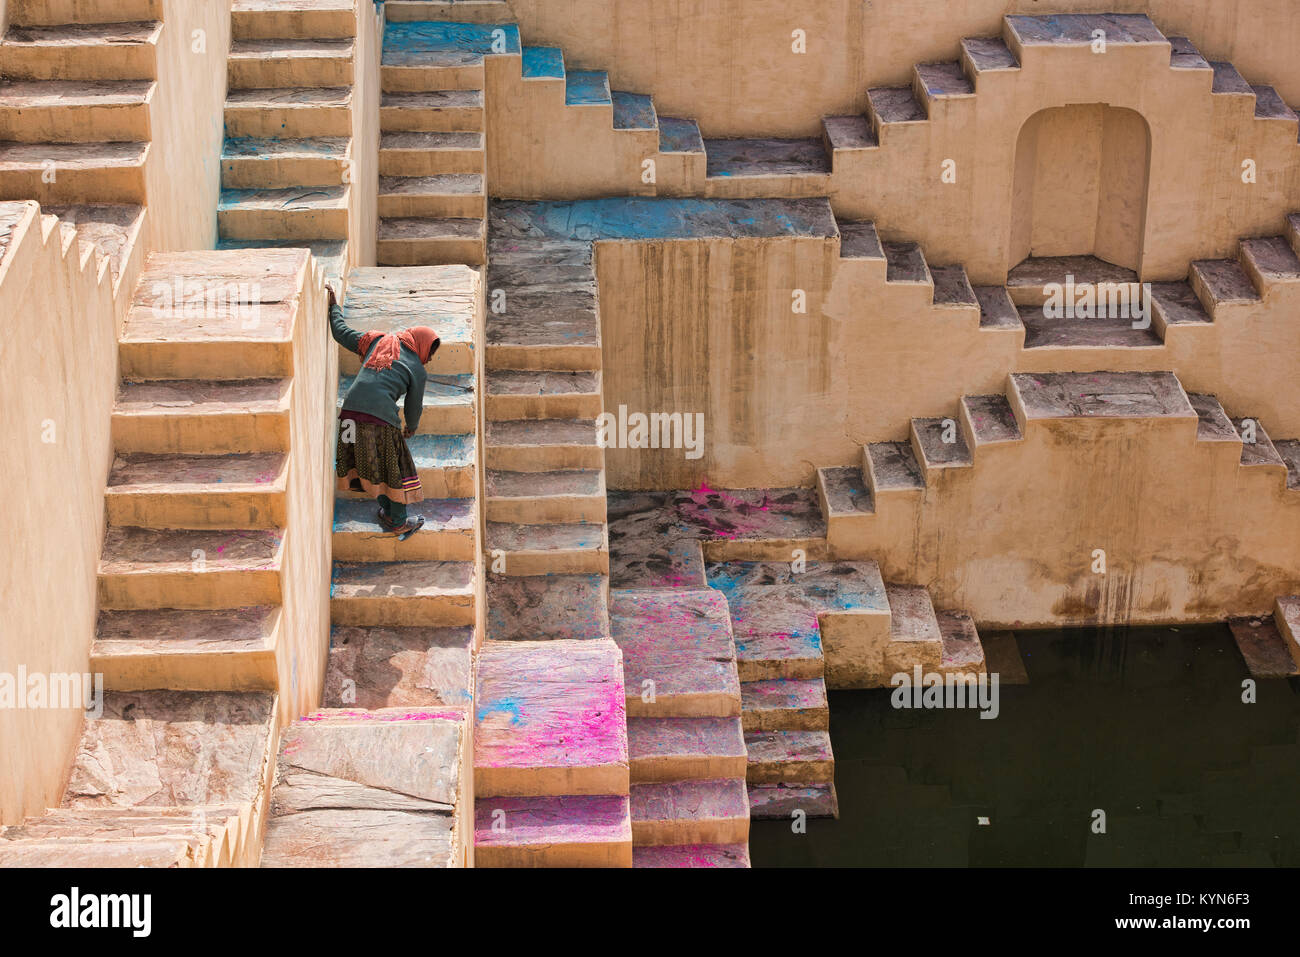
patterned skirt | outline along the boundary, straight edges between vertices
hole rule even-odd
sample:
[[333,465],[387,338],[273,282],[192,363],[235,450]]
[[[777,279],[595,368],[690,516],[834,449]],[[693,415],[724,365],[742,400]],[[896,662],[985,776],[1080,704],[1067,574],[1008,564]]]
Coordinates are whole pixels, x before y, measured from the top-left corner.
[[337,487],[341,490],[360,491],[376,497],[383,495],[398,503],[413,504],[423,499],[422,486],[410,451],[398,428],[368,415],[354,417],[346,410],[340,418],[336,458]]

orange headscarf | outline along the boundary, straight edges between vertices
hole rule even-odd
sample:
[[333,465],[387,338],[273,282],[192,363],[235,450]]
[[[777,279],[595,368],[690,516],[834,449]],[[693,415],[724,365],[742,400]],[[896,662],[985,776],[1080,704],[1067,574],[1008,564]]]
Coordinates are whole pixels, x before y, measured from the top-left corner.
[[[374,330],[364,333],[358,344],[358,353],[365,360],[365,367],[380,370],[388,369],[399,356],[401,343],[407,345],[427,365],[440,344],[440,339],[432,328],[421,326],[417,326],[395,333],[384,333]],[[367,359],[368,351],[377,338],[379,342]]]

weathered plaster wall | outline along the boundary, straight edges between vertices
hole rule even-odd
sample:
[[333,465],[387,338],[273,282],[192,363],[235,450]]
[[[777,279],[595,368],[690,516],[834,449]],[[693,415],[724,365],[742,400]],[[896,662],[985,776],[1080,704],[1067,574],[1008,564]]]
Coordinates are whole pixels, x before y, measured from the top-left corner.
[[[5,554],[0,566],[0,673],[82,673],[87,671],[97,605],[96,575],[104,522],[104,490],[112,455],[109,422],[117,377],[117,333],[140,262],[138,253],[125,262],[120,300],[115,302],[107,267],[100,274],[95,258],[82,271],[79,247],[56,226],[44,238],[37,204],[0,204],[0,311],[5,327],[0,342],[0,404],[6,420],[6,469],[12,489],[0,505],[0,521],[5,529]],[[57,804],[80,732],[82,711],[0,709],[0,824]],[[16,209],[22,211],[6,242],[4,222]]]
[[351,189],[349,199],[349,260],[352,265],[371,265],[375,264],[378,224],[378,156],[380,129],[379,111],[380,97],[379,66],[382,38],[383,21],[376,5],[369,2],[358,2],[353,76],[352,147]]
[[[510,0],[526,44],[562,46],[569,65],[608,71],[614,88],[653,94],[661,114],[696,118],[707,136],[818,136],[821,115],[863,111],[868,87],[908,83],[913,63],[955,59],[961,37],[998,34],[1003,15],[1078,12],[1146,12],[1166,35],[1187,35],[1208,58],[1232,61],[1251,82],[1274,84],[1289,102],[1300,102],[1300,78],[1293,66],[1294,50],[1300,47],[1300,21],[1290,0],[978,0],[908,0],[823,0],[815,4],[793,4],[779,0],[666,0],[652,5],[641,0]],[[791,52],[791,33],[798,28],[807,32],[807,54]]]
[[[1230,415],[1257,417],[1274,438],[1300,437],[1300,395],[1278,385],[1300,377],[1299,283],[1272,283],[1257,305],[1222,310],[1214,322],[1171,328],[1163,348],[1023,349],[1019,330],[980,328],[977,307],[932,306],[930,286],[885,282],[883,260],[840,260],[836,241],[778,238],[758,240],[604,242],[596,244],[603,345],[605,410],[705,412],[706,440],[703,458],[687,461],[680,450],[606,451],[610,488],[761,487],[810,484],[816,467],[858,464],[864,442],[906,439],[911,417],[954,415],[961,395],[1000,392],[1010,371],[1174,371],[1189,390],[1217,394]],[[806,293],[806,315],[792,312],[795,289]]]
[[332,424],[338,377],[338,351],[326,333],[328,322],[323,272],[309,258],[296,315],[293,338],[293,390],[291,406],[288,512],[281,582],[284,617],[282,641],[289,645],[288,653],[278,652],[280,720],[286,723],[320,706],[328,651],[332,519],[334,434]]
[[227,58],[230,44],[230,0],[163,0],[163,29],[157,49],[158,83],[150,114],[152,143],[146,182],[151,213],[147,246],[154,251],[213,248],[217,237],[216,211],[220,190],[220,158],[224,129],[223,107],[226,93]]
[[[1240,468],[1241,443],[1197,441],[1196,418],[1171,419],[1030,421],[1023,441],[978,449],[973,467],[943,470],[922,500],[877,502],[877,514],[857,532],[831,544],[834,556],[877,559],[885,578],[926,583],[937,606],[965,608],[984,627],[1057,627],[1073,623],[1164,623],[1220,620],[1229,615],[1270,614],[1274,598],[1300,587],[1300,494],[1286,491],[1284,468]],[[1105,572],[1099,571],[1097,549],[1104,550]]]

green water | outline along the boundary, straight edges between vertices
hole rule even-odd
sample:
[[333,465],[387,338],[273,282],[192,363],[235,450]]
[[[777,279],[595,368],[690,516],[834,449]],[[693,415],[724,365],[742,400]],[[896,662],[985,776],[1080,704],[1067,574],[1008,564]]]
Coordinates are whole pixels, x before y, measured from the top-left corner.
[[[1247,669],[1226,626],[1198,628],[1016,633],[1029,684],[1000,687],[1000,716],[982,721],[976,711],[894,710],[887,690],[831,693],[831,729],[841,818],[809,821],[806,834],[795,834],[789,821],[753,822],[750,843],[753,866],[1300,866],[1300,680],[1258,681],[1256,704],[1241,702]],[[1106,834],[1092,833],[1094,809],[1104,810]]]

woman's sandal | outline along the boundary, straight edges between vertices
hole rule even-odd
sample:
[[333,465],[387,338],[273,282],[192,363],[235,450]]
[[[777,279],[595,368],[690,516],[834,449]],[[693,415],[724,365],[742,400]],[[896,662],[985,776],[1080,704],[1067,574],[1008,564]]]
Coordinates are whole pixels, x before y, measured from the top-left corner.
[[400,541],[404,541],[421,529],[426,521],[422,518],[406,522],[403,526],[398,526],[389,519],[381,508],[378,512],[378,519],[382,529],[391,534],[396,534]]

